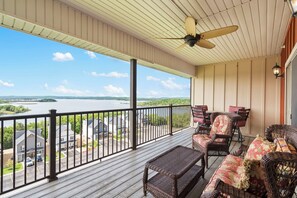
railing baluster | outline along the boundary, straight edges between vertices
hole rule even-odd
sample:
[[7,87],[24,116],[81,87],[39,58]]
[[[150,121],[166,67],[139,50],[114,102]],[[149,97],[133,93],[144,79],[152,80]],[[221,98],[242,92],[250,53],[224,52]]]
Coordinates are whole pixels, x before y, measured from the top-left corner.
[[24,139],[25,143],[25,159],[24,163],[25,161],[24,174],[24,184],[27,184],[27,167],[26,163],[27,155],[27,119],[25,119],[25,135]]
[[109,138],[110,140],[109,136],[110,122],[109,118],[110,120],[110,112],[108,112],[108,118],[107,122],[108,126],[107,124],[108,128],[107,131],[108,129],[108,134],[107,139],[108,137],[107,142],[107,155],[109,155],[109,149],[110,151],[109,146],[110,148],[109,142]]
[[82,114],[80,114],[80,165],[82,165],[82,142],[83,144],[82,139],[83,124],[82,122],[83,118]]
[[100,157],[99,153],[99,149],[100,135],[100,114],[98,111],[98,121],[97,119],[98,122],[98,126],[97,124],[98,129],[97,140],[97,159],[101,158]]
[[14,137],[13,142],[13,188],[15,188],[15,168],[16,162],[15,164],[16,160],[16,121],[14,118],[13,123],[13,130],[14,134],[13,139]]
[[73,151],[74,149],[73,154],[74,152],[73,156],[74,154],[73,159],[73,166],[76,167],[76,114],[74,114],[74,122],[73,127],[74,131],[73,129],[74,133],[73,146]]
[[[105,148],[104,150],[105,146],[105,135],[107,128],[106,128],[104,123],[105,117],[105,112],[104,112],[102,117],[103,123],[103,131],[102,135],[103,133],[102,140],[102,144],[103,142],[102,149],[102,155],[103,153],[102,157],[106,156],[105,155]],[[108,125],[108,120],[107,123]]]
[[4,187],[3,182],[3,176],[4,160],[3,152],[4,148],[4,121],[1,121],[1,176],[0,174],[1,178],[1,186],[0,190],[1,189],[0,193],[2,194],[4,190],[3,187]]
[[38,147],[37,142],[37,119],[36,117],[34,121],[35,123],[35,152],[34,150],[35,154],[35,164],[34,162],[35,168],[35,173],[34,177],[36,181],[37,179],[37,145]]
[[86,131],[86,164],[88,161],[88,136],[89,138],[88,133],[88,126],[89,114],[87,114],[87,121],[86,128],[87,126]]
[[[67,159],[67,164],[66,169],[70,168],[69,167],[69,115],[67,115],[66,122],[66,131],[67,129],[66,136],[66,142],[67,140],[66,145],[67,158],[66,161]],[[59,155],[61,158],[61,151],[59,151]]]
[[47,155],[46,154],[47,146],[46,142],[47,144],[46,140],[48,136],[47,129],[47,123],[46,119],[47,120],[45,116],[44,118],[44,146],[45,144],[44,149],[44,179],[46,176],[46,171],[47,173],[46,168],[46,159]]
[[[94,112],[92,115],[92,161],[94,161],[94,137],[95,133],[94,124]],[[99,131],[98,134],[99,136]]]
[[59,146],[58,144],[59,149],[58,153],[59,152],[58,156],[59,162],[59,172],[61,172],[61,145],[62,139],[61,141],[62,136],[61,131],[61,122],[62,118],[61,117],[63,116],[59,116],[59,144],[58,142]]

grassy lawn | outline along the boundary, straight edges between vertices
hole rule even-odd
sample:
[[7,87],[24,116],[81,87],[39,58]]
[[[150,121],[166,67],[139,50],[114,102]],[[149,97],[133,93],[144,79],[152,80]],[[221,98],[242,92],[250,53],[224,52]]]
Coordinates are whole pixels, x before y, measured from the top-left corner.
[[[10,167],[7,167],[3,169],[3,174],[5,174],[3,175],[8,174],[13,172],[13,166],[8,166]],[[15,171],[18,171],[23,169],[23,164],[21,163],[16,163],[15,167]]]
[[[65,157],[64,153],[60,152],[61,159]],[[59,159],[59,152],[56,152],[56,159]],[[49,156],[46,156],[46,162],[50,161],[49,160]]]

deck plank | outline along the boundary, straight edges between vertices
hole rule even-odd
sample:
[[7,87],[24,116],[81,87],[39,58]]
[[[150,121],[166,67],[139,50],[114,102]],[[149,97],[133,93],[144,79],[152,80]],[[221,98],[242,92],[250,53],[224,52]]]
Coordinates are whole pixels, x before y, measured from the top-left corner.
[[[120,198],[125,197],[143,197],[142,178],[143,174],[144,164],[150,159],[177,145],[183,145],[191,148],[191,138],[194,128],[190,128],[175,134],[139,147],[134,151],[131,150],[109,158],[104,159],[100,162],[95,162],[74,170],[68,172],[57,176],[60,178],[56,181],[48,183],[44,183],[31,189],[20,189],[15,192],[9,193],[7,197],[64,197],[104,197],[108,198],[112,197],[116,197]],[[199,181],[186,198],[199,197],[213,173],[222,161],[224,157],[219,157],[209,156],[209,169],[206,169],[205,175],[205,179],[200,179]],[[231,151],[234,151],[239,148],[240,143],[232,142]],[[149,177],[153,176],[155,173],[151,171],[149,173]],[[246,137],[246,142],[251,142],[250,138]],[[153,197],[149,192],[147,198]]]

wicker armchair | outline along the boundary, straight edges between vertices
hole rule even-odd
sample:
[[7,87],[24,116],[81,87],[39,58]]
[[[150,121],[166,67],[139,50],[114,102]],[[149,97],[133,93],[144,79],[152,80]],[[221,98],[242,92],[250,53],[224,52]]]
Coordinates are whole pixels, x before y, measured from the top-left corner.
[[205,165],[207,169],[208,167],[208,156],[224,156],[229,154],[229,147],[231,143],[232,139],[233,131],[233,123],[231,119],[226,115],[212,115],[212,120],[214,116],[216,116],[214,120],[213,124],[211,128],[207,128],[199,127],[199,130],[205,130],[209,132],[208,134],[201,134],[200,131],[195,132],[192,137],[192,145],[193,149],[197,149],[204,152],[205,154]]
[[[267,192],[267,197],[272,198],[282,198],[293,197],[297,183],[297,155],[288,153],[280,152],[273,152],[267,154],[262,158],[261,162],[261,166],[264,171],[264,176],[265,180],[264,181]],[[257,197],[250,193],[236,188],[232,186],[227,184],[220,180],[217,180],[215,189],[212,193],[208,195],[204,195],[204,197],[212,198],[213,197],[226,197],[226,195],[236,198],[252,198]]]

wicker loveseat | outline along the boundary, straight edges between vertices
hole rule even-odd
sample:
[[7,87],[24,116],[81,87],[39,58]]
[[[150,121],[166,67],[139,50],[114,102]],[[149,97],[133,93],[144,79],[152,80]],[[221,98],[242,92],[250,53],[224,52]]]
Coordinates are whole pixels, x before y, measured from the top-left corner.
[[[267,197],[271,198],[284,197],[292,197],[294,193],[297,183],[297,154],[293,152],[291,153],[274,151],[266,154],[261,158],[259,167],[263,174],[263,184],[262,186],[257,183],[252,190],[248,189],[243,190],[240,181],[242,181],[244,159],[238,156],[232,155],[227,156],[215,172],[203,192],[202,197]],[[288,125],[272,125],[265,130],[265,138],[271,142],[284,138],[291,146],[297,148],[297,129]],[[242,149],[246,151],[248,147],[243,146]],[[258,194],[262,192],[262,195]]]

